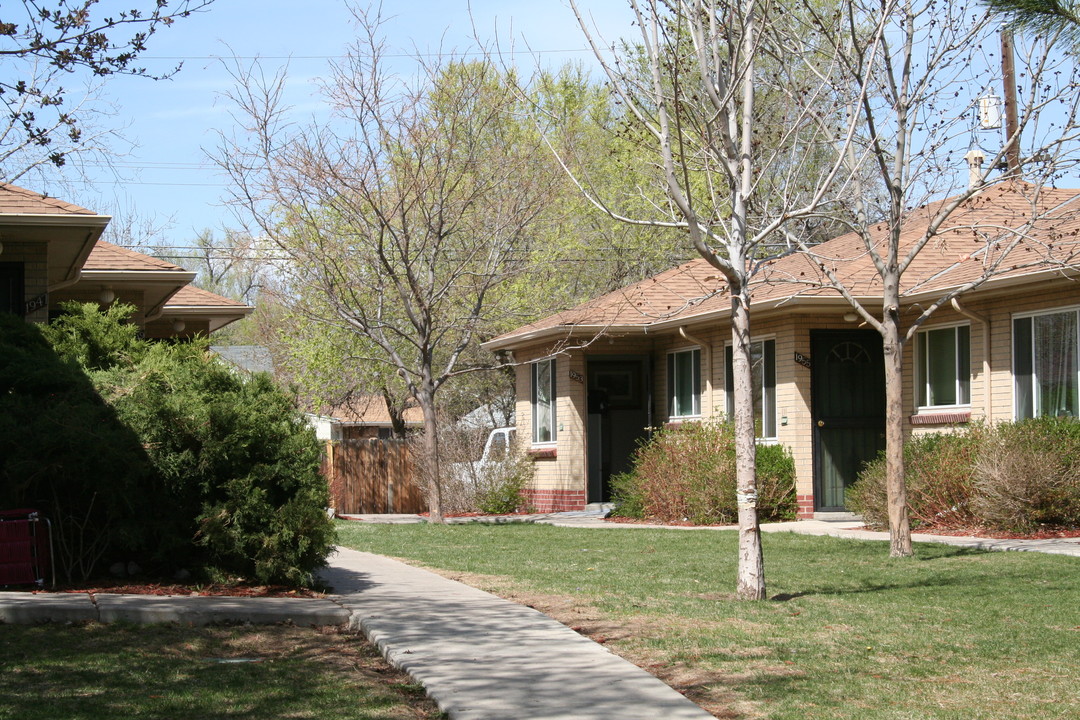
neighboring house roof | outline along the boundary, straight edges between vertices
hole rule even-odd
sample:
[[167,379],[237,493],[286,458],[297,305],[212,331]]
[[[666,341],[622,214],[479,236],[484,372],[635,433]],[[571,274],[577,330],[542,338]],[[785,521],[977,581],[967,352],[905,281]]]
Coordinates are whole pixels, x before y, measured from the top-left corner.
[[[384,400],[381,396],[373,395],[366,395],[353,397],[346,401],[324,409],[317,415],[331,418],[339,424],[346,425],[388,427],[392,424]],[[403,415],[406,425],[413,426],[419,426],[423,424],[423,414],[421,408],[413,403],[405,408]]]
[[120,298],[136,298],[146,324],[159,320],[170,325],[157,328],[157,332],[167,335],[178,332],[168,329],[171,325],[196,321],[206,322],[210,333],[253,312],[254,308],[243,303],[189,285],[198,275],[170,262],[99,240],[86,259],[78,281],[54,296],[57,301],[96,298],[104,291],[110,291]]
[[[102,291],[109,290],[120,296],[126,292],[137,293],[142,300],[138,303],[146,321],[160,316],[165,305],[177,293],[195,279],[197,274],[171,263],[99,240],[93,248],[84,264],[78,281],[65,293],[75,299],[81,293],[90,293],[95,296]],[[58,300],[66,299],[59,295]]]
[[[984,284],[986,288],[1033,281],[1046,275],[1074,271],[1080,258],[1080,191],[1048,188],[1022,183],[992,185],[958,205],[903,274],[900,289],[905,302],[934,298],[980,277],[984,263],[996,259],[986,248],[998,248],[1016,238],[1022,239],[995,276]],[[723,275],[703,259],[696,259],[660,274],[520,328],[484,343],[484,347],[494,349],[575,334],[598,333],[611,329],[627,332],[657,330],[730,313],[730,299]],[[763,264],[753,280],[751,307],[762,309],[848,303],[836,290],[826,286],[819,262],[828,262],[855,297],[867,300],[881,297],[881,280],[859,234],[848,233],[815,246],[815,257],[795,252]],[[918,207],[907,215],[900,237],[901,253],[926,235],[937,212],[953,198]],[[870,229],[881,249],[887,238],[887,226],[881,222]]]
[[47,287],[51,291],[70,285],[79,278],[79,272],[96,242],[111,219],[76,205],[42,195],[8,183],[0,183],[0,243],[16,242],[47,245]]
[[186,274],[193,274],[181,267],[163,260],[127,249],[104,241],[99,241],[95,246],[84,265],[84,270],[98,271],[169,272],[182,272]]
[[7,183],[0,183],[0,213],[7,214],[23,214],[36,215],[51,214],[68,215],[75,214],[95,216],[94,212],[70,203],[44,195]]
[[253,312],[255,308],[241,302],[226,298],[203,289],[188,285],[183,287],[168,299],[163,308],[161,315],[169,319],[186,321],[196,319],[209,320],[209,330],[212,332]]

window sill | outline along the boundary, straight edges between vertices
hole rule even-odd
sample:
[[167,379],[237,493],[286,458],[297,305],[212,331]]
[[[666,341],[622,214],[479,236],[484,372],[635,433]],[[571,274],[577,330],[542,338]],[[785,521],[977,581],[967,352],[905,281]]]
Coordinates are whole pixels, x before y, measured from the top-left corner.
[[557,458],[557,447],[533,447],[526,451],[527,456],[535,460],[542,459],[553,459]]
[[685,424],[700,422],[703,418],[700,416],[693,416],[671,417],[668,421],[664,423],[664,429],[673,429]]
[[970,409],[964,410],[959,409],[950,411],[941,411],[921,412],[909,417],[911,424],[916,426],[925,425],[964,423],[970,422],[971,418],[971,413]]

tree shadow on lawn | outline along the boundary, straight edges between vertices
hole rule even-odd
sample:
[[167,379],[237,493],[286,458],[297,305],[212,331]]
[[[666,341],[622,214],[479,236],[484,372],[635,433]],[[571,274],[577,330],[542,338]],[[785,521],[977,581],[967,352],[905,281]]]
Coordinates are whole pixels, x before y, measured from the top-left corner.
[[[932,575],[923,575],[902,580],[880,581],[861,579],[855,576],[843,578],[845,585],[826,586],[792,593],[779,593],[768,599],[777,602],[785,602],[807,596],[838,596],[923,588],[969,586],[972,579],[950,574],[936,573]],[[886,572],[892,568],[911,569],[917,571],[923,571],[933,569],[925,564],[937,561],[991,555],[990,551],[978,549],[939,545],[928,546],[923,544],[914,558],[896,560],[894,565],[892,559],[882,558],[891,564],[882,564],[879,572]]]
[[[349,681],[347,670],[335,656],[345,650],[344,638],[320,638],[316,630],[296,628],[195,628],[172,625],[142,627],[119,624],[65,627],[1,628],[0,648],[6,647],[0,675],[0,715],[25,718],[67,717],[72,718],[120,717],[130,715],[175,718],[229,717],[246,718],[285,717],[311,708],[348,702],[338,688]],[[359,712],[348,717],[379,717],[377,710],[371,715]]]

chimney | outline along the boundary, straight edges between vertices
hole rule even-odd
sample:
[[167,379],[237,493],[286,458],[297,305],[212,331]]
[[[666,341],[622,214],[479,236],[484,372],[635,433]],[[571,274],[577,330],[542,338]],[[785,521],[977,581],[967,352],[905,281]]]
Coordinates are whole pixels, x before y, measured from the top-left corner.
[[985,154],[979,147],[972,147],[964,156],[969,168],[969,189],[975,189],[980,188],[983,184],[983,175],[982,166],[985,160]]

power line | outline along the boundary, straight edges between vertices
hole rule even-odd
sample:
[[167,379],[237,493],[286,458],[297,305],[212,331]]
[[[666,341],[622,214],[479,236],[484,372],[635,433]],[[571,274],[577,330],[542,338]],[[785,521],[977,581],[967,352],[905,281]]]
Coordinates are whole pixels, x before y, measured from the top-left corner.
[[[457,52],[407,53],[381,54],[380,58],[401,59],[432,58],[447,57],[485,57],[493,55],[535,55],[592,52],[591,48],[583,48],[538,50],[520,50],[491,53],[483,51]],[[203,56],[160,56],[140,55],[140,60],[194,61],[199,60],[338,60],[342,58],[342,54],[336,55],[264,55],[242,56],[209,55]]]

